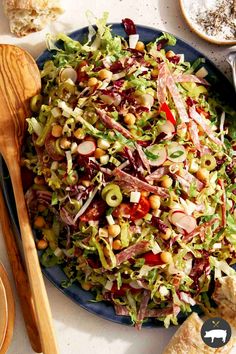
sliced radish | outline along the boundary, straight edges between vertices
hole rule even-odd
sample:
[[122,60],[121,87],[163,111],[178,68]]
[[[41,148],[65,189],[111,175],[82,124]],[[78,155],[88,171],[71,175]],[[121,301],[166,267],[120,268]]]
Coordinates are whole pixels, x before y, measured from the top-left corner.
[[75,83],[77,79],[77,72],[71,67],[66,67],[68,68],[61,69],[59,77],[60,77],[60,81],[64,82],[65,81],[69,79],[72,80],[73,83]]
[[164,138],[165,140],[171,138],[175,132],[175,126],[169,121],[165,121],[160,127],[160,132],[164,132],[167,136]]
[[187,232],[187,233],[191,233],[196,227],[197,225],[196,220],[195,218],[191,216],[186,214],[185,212],[178,210],[177,211],[173,211],[169,217],[170,222],[174,225],[181,228]]
[[174,142],[167,147],[168,160],[178,163],[182,162],[186,160],[186,152],[185,147],[175,142]]
[[152,95],[148,94],[143,94],[141,97],[140,102],[142,106],[143,104],[143,106],[148,108],[150,110],[154,103],[154,99]]
[[119,94],[111,95],[107,95],[103,94],[101,95],[100,96],[100,97],[104,103],[108,104],[109,105],[113,104],[114,106],[118,106],[120,104],[121,100],[121,96]]
[[96,148],[96,144],[93,142],[95,141],[87,140],[79,144],[77,150],[80,155],[86,156],[90,156],[94,153]]
[[145,153],[151,166],[159,166],[163,164],[166,161],[167,157],[167,153],[165,147],[160,146],[156,144],[150,146],[145,149]]
[[139,39],[139,35],[137,34],[133,34],[129,35],[129,46],[132,50],[133,49],[135,48],[137,43]]

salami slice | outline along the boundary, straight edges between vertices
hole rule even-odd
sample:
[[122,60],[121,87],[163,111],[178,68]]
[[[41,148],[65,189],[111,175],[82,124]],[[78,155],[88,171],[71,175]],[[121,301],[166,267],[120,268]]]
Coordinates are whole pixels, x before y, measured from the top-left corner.
[[167,93],[166,86],[166,80],[167,76],[166,71],[166,65],[163,61],[161,64],[160,62],[159,68],[158,66],[159,72],[157,82],[157,96],[159,103],[160,107],[166,100]]
[[221,198],[222,202],[221,208],[222,220],[222,227],[226,227],[227,222],[226,217],[226,194],[223,180],[219,178],[218,183],[221,188],[223,193]]
[[147,176],[146,179],[148,181],[153,181],[158,180],[164,176],[164,175],[168,174],[169,170],[170,169],[166,166],[161,167],[157,168],[154,172]]
[[107,128],[114,129],[121,133],[123,136],[129,139],[133,139],[133,137],[129,131],[120,124],[117,122],[107,114],[106,113],[106,112],[100,109],[96,109],[97,113],[98,113],[101,120]]
[[192,141],[194,145],[198,151],[202,152],[202,148],[200,142],[198,133],[198,129],[197,125],[194,121],[190,121],[188,125],[189,135],[190,133],[190,138]]
[[134,177],[118,168],[116,168],[113,173],[115,176],[116,181],[119,185],[119,183],[124,184],[125,187],[132,188],[135,190],[142,191],[148,191],[152,193],[154,193],[164,198],[168,197],[168,193],[166,189],[161,187],[155,186],[150,185],[150,184],[135,177]]
[[[202,224],[195,228],[195,230],[188,234],[186,234],[183,236],[183,240],[186,242],[190,242],[192,239],[194,237],[201,233],[202,229],[204,231],[206,228],[211,226],[218,220],[217,218],[213,218],[213,219]],[[204,234],[205,236],[205,231]]]
[[117,266],[133,257],[134,257],[142,253],[144,253],[148,250],[149,242],[150,241],[141,241],[125,249],[117,254],[116,257]]
[[205,118],[202,117],[196,110],[194,106],[193,106],[189,108],[189,112],[190,116],[205,132],[212,141],[218,145],[222,146],[223,145],[222,141],[215,136],[215,134],[207,123]]
[[174,80],[177,82],[192,82],[201,84],[206,85],[210,85],[206,80],[202,78],[198,78],[197,76],[189,74],[176,74],[178,75],[173,75]]
[[177,87],[172,75],[168,69],[169,72],[166,80],[166,84],[170,92],[174,102],[177,110],[179,114],[179,119],[180,117],[181,122],[189,122],[189,118],[187,112],[182,98]]
[[138,152],[140,158],[144,166],[150,174],[150,165],[148,160],[142,148],[139,144],[136,143],[135,145]]
[[151,295],[150,291],[148,290],[144,290],[141,301],[140,306],[137,317],[136,329],[140,330],[142,326],[142,323],[145,317],[148,303],[150,299]]

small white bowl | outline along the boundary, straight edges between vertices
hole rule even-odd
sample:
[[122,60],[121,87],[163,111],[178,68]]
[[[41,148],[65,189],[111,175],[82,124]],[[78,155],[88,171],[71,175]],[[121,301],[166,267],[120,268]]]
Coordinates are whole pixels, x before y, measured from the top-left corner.
[[230,40],[223,40],[225,39],[220,40],[208,35],[204,32],[200,31],[198,27],[194,21],[191,17],[190,10],[191,12],[191,4],[198,4],[200,8],[201,7],[201,3],[200,1],[192,0],[179,0],[181,11],[185,20],[193,32],[194,32],[203,39],[211,43],[212,43],[220,45],[235,45],[236,43],[236,39]]

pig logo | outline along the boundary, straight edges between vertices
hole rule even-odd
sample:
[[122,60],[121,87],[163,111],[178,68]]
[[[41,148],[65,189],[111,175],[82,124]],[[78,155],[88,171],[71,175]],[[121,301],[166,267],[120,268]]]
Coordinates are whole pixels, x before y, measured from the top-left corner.
[[223,342],[224,343],[225,343],[227,335],[227,331],[225,330],[220,329],[216,329],[214,330],[206,331],[205,334],[204,338],[211,338],[211,342],[213,343],[215,338],[221,338]]
[[231,337],[231,328],[228,322],[222,319],[223,318],[212,318],[205,321],[201,329],[201,336],[204,343],[210,347],[215,348],[219,348],[227,344]]

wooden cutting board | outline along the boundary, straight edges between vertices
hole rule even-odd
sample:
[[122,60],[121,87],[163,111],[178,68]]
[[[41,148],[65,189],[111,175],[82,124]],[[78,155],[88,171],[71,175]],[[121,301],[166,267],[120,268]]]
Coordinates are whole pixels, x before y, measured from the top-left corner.
[[14,326],[15,314],[15,307],[13,295],[9,280],[5,269],[1,263],[0,264],[0,278],[5,290],[5,293],[7,301],[7,316],[8,320],[6,326],[5,337],[1,346],[0,344],[0,354],[4,354],[7,353],[10,344],[12,339]]

